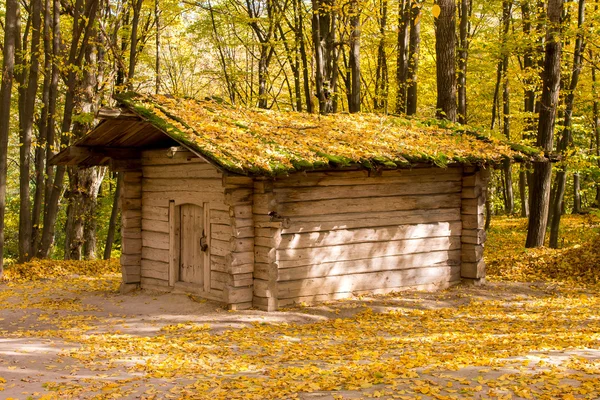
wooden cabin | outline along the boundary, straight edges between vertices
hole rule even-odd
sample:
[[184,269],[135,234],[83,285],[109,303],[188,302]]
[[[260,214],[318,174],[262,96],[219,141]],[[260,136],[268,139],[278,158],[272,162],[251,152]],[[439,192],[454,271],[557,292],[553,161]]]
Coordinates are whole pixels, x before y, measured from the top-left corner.
[[256,308],[270,310],[297,302],[309,303],[345,297],[360,293],[381,293],[409,288],[440,289],[464,280],[479,282],[485,278],[484,250],[484,207],[489,165],[504,158],[520,156],[506,144],[423,122],[366,114],[325,116],[235,108],[215,102],[129,94],[119,98],[120,108],[99,112],[100,123],[89,134],[55,156],[53,163],[84,166],[107,165],[124,174],[121,196],[122,224],[122,289],[137,287],[154,290],[186,292],[227,304],[232,309]]

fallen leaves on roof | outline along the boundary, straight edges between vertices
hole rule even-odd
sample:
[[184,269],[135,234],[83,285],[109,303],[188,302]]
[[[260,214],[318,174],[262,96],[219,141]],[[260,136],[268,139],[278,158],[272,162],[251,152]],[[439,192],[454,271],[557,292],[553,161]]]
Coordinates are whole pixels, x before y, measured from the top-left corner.
[[143,95],[128,93],[117,98],[121,103],[147,119],[174,139],[196,151],[232,172],[263,175],[275,175],[295,171],[359,165],[369,169],[408,167],[415,163],[429,163],[444,167],[450,163],[482,164],[499,162],[506,157],[517,159],[531,157],[538,154],[537,150],[522,147],[518,148],[500,140],[469,133],[455,125],[441,126],[448,123],[404,119],[396,117],[364,113],[324,115],[234,107],[210,100],[181,99],[159,95]]

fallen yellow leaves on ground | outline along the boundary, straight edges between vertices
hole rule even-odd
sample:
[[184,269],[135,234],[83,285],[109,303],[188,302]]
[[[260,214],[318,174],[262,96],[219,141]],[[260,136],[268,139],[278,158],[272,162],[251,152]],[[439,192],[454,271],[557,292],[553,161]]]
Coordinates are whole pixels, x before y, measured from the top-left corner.
[[[151,399],[308,399],[319,394],[329,398],[450,399],[594,399],[600,398],[600,296],[597,285],[586,270],[594,268],[598,220],[589,216],[566,217],[564,249],[522,250],[523,219],[497,219],[487,241],[493,282],[483,287],[459,286],[440,293],[407,292],[333,302],[315,307],[299,307],[271,314],[254,311],[226,313],[182,295],[180,307],[190,304],[207,311],[203,321],[177,319],[175,314],[149,318],[143,314],[160,308],[162,296],[143,292],[120,296],[116,291],[119,275],[76,276],[61,273],[54,279],[14,282],[0,291],[0,311],[3,317],[22,310],[24,317],[0,332],[8,340],[51,340],[63,346],[59,358],[47,365],[46,369],[63,377],[45,383],[44,393],[32,398],[55,399],[77,398],[84,399],[132,398]],[[102,308],[132,301],[149,306],[133,315],[109,315]],[[223,326],[227,319],[240,322],[241,328]],[[0,376],[9,371],[0,356]],[[552,282],[529,283],[552,278]],[[5,387],[15,383],[9,379]]]

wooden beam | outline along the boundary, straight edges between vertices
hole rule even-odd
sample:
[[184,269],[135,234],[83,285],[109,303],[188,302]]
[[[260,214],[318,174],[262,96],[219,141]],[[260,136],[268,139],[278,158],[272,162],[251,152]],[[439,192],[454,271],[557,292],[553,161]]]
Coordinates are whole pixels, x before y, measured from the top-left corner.
[[127,148],[94,147],[70,146],[60,152],[51,159],[49,163],[56,165],[82,165],[86,166],[101,165],[107,165],[111,159],[120,159],[124,160],[131,159],[139,159],[141,154],[139,149]]
[[139,116],[126,109],[101,108],[97,113],[96,116],[98,119],[107,120],[142,120]]

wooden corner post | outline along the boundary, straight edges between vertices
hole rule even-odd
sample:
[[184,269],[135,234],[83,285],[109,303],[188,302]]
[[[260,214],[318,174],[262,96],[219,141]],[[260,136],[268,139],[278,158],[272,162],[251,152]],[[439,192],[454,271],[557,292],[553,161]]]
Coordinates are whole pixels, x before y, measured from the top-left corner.
[[142,249],[141,226],[141,214],[142,202],[141,198],[142,188],[142,172],[136,169],[132,170],[120,171],[123,175],[123,190],[121,191],[120,202],[122,214],[122,226],[121,230],[122,238],[122,249],[121,258],[122,278],[121,291],[124,292],[137,287],[140,283],[141,271],[141,257]]
[[254,259],[254,224],[252,211],[253,191],[253,179],[249,177],[224,175],[223,180],[225,191],[225,201],[229,208],[232,229],[230,243],[230,253],[225,257],[228,270],[228,280],[224,288],[224,300],[232,310],[248,309],[252,307]]
[[471,280],[477,283],[482,282],[485,277],[485,263],[483,257],[483,252],[486,235],[484,227],[485,223],[485,214],[484,214],[487,191],[487,185],[490,173],[489,169],[485,169],[478,167],[464,167],[462,181],[462,193],[461,216],[462,221],[461,254],[461,278],[467,280]]
[[255,182],[254,189],[254,200],[253,209],[255,224],[255,260],[254,283],[254,306],[264,311],[274,311],[278,309],[278,276],[277,249],[281,240],[282,220],[276,213],[277,203],[273,190],[273,180],[260,180]]

